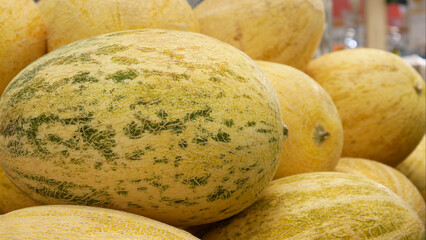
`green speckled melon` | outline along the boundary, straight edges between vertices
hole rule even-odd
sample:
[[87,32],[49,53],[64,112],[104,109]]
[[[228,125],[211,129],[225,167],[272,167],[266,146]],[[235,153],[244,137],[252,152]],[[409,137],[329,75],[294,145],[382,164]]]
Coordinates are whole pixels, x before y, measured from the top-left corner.
[[248,56],[231,46],[201,34],[167,30],[151,30],[145,29],[107,34],[74,43],[47,54],[26,68],[10,83],[0,101],[0,162],[15,184],[37,201],[47,204],[73,204],[105,207],[136,213],[175,225],[193,225],[217,221],[235,214],[250,205],[273,177],[277,167],[282,146],[287,130],[282,123],[278,101],[273,88],[266,76]]

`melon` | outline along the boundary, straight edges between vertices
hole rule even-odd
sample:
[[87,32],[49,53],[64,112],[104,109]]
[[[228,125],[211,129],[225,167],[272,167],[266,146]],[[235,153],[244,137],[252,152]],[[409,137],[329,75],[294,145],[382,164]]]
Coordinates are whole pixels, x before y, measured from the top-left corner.
[[342,121],[344,133],[344,140],[342,156],[375,160],[391,166],[396,166],[406,158],[414,149],[424,135],[425,123],[425,84],[421,76],[399,56],[388,52],[376,49],[360,48],[351,50],[345,50],[326,54],[312,61],[308,66],[306,71],[313,78],[330,94],[339,112]]
[[422,222],[415,211],[393,192],[379,184],[364,178],[350,174],[333,172],[317,172],[294,175],[272,181],[255,203],[239,214],[227,220],[217,224],[216,228],[207,233],[202,239],[207,240],[253,240],[257,239],[278,240],[290,239],[294,240],[321,239],[325,240],[332,239],[407,239],[420,240],[424,233],[424,227]]
[[336,171],[348,173],[364,177],[381,184],[390,189],[404,200],[416,211],[424,223],[426,210],[425,207],[425,203],[420,193],[410,180],[403,174],[396,169],[376,161],[357,158],[341,158],[336,167]]
[[0,214],[5,213],[19,209],[39,205],[38,203],[33,200],[25,194],[14,185],[10,181],[1,167],[0,168]]
[[257,61],[257,63],[267,75],[271,81],[277,93],[282,113],[282,118],[289,130],[289,136],[284,144],[280,162],[275,178],[278,178],[301,173],[325,171],[332,171],[335,167],[341,155],[343,142],[343,130],[341,120],[337,110],[331,98],[328,94],[322,87],[306,74],[292,67],[276,63],[261,61]]
[[11,83],[0,100],[0,162],[13,183],[35,200],[45,204],[71,204],[104,207],[132,212],[175,225],[193,225],[217,221],[233,215],[249,206],[274,176],[287,130],[282,120],[278,100],[272,85],[262,70],[247,55],[227,44],[201,34],[181,31],[144,29],[107,34],[80,41],[63,47],[44,56],[23,70]]
[[300,69],[304,69],[315,53],[321,41],[325,19],[323,2],[320,0],[240,0],[236,1],[222,0],[205,0],[194,8],[195,13],[199,21],[201,33],[214,37],[230,44],[240,49],[249,55],[253,59],[276,62],[288,65]]
[[22,69],[35,60],[46,53],[46,31],[45,26],[42,22],[39,10],[33,0],[0,0],[0,75],[0,96],[8,84]]
[[43,18],[47,25],[48,50],[50,51],[67,44],[86,38],[98,35],[119,31],[135,29],[150,28],[172,29],[177,30],[199,32],[199,26],[193,10],[186,0],[128,0],[124,1],[118,0],[54,0],[41,0],[38,4],[40,8]]
[[407,176],[413,183],[418,189],[422,195],[423,198],[426,202],[426,148],[425,135],[423,138],[415,149],[402,163],[397,166],[397,169]]
[[17,210],[0,216],[0,238],[3,239],[130,239],[153,240],[196,240],[197,238],[185,231],[163,223],[141,216],[120,211],[93,207],[79,206],[51,205],[53,206],[43,206],[33,207]]

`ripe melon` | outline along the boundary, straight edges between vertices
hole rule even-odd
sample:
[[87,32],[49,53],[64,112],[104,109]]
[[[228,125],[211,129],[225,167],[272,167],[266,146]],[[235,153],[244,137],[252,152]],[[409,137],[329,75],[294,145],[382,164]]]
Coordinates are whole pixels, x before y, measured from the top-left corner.
[[13,80],[0,100],[0,162],[13,183],[37,201],[47,204],[72,204],[98,206],[133,212],[176,225],[193,225],[217,221],[235,214],[250,205],[274,176],[287,130],[282,121],[277,97],[272,85],[264,73],[247,55],[227,44],[201,34],[179,31],[146,29],[107,34],[71,44],[50,53],[30,65]]
[[256,240],[260,239],[277,240],[289,239],[294,240],[319,239],[325,240],[334,239],[407,239],[420,240],[424,232],[424,227],[422,222],[415,211],[393,192],[379,184],[364,178],[350,174],[331,172],[319,172],[294,175],[272,181],[255,203],[239,214],[223,222],[204,236],[202,240]]
[[303,70],[314,55],[321,40],[325,18],[323,2],[320,0],[240,0],[236,1],[224,0],[204,0],[194,9],[200,24],[200,29],[201,33],[214,37],[230,44],[242,50],[254,59],[276,62],[292,66]]
[[420,193],[410,180],[403,174],[397,170],[391,167],[376,161],[357,158],[341,158],[336,167],[336,171],[353,174],[364,177],[381,184],[390,189],[404,200],[416,211],[424,223],[426,214],[425,203]]
[[0,214],[5,213],[19,209],[39,205],[38,203],[33,200],[16,187],[8,178],[2,168],[0,166]]
[[130,239],[153,240],[194,240],[198,239],[185,231],[154,220],[133,214],[114,210],[100,208],[81,206],[69,206],[54,205],[50,206],[45,206],[33,207],[17,210],[0,216],[0,239],[104,239]]
[[46,53],[46,31],[41,19],[39,10],[33,0],[0,0],[0,85],[0,96],[10,81],[25,67],[33,61]]
[[397,169],[407,176],[413,183],[418,189],[422,195],[423,199],[426,200],[426,148],[425,135],[423,138],[415,149],[402,163],[397,166]]
[[54,0],[42,0],[38,3],[43,17],[48,27],[48,50],[51,51],[57,48],[75,41],[102,34],[126,30],[148,28],[175,29],[176,30],[199,32],[199,26],[193,10],[186,0],[128,0],[124,1],[118,0]]
[[345,50],[324,55],[311,62],[307,68],[307,73],[313,78],[329,93],[338,109],[343,124],[344,140],[342,156],[375,160],[395,167],[410,154],[424,135],[425,123],[425,84],[421,76],[399,56],[388,52],[376,49],[361,49]]
[[337,110],[331,98],[328,94],[322,87],[306,74],[292,67],[276,63],[261,61],[256,62],[265,72],[271,81],[277,93],[282,113],[282,118],[289,130],[289,136],[284,144],[280,162],[275,178],[278,178],[295,174],[311,172],[326,171],[332,171],[336,166],[341,154],[343,142],[343,130],[341,120]]

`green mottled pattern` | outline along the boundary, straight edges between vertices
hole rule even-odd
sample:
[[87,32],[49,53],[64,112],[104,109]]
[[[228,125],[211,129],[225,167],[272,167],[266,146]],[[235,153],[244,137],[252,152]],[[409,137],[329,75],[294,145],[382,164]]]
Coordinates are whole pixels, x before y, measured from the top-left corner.
[[7,171],[14,183],[35,199],[45,204],[82,204],[113,208],[141,214],[173,224],[191,225],[216,221],[232,215],[249,206],[272,178],[277,166],[282,144],[287,131],[283,125],[275,92],[263,72],[244,54],[228,45],[200,34],[161,30],[139,30],[101,36],[70,44],[44,56],[30,65],[13,80],[0,99],[0,162]]
[[316,240],[341,239],[377,239],[420,240],[424,230],[422,222],[415,212],[405,202],[392,192],[381,185],[356,176],[342,173],[321,172],[295,175],[273,181],[265,190],[257,201],[247,209],[232,218],[219,223],[203,237],[203,240],[250,240],[259,239],[282,240],[286,239],[299,240],[311,239]]

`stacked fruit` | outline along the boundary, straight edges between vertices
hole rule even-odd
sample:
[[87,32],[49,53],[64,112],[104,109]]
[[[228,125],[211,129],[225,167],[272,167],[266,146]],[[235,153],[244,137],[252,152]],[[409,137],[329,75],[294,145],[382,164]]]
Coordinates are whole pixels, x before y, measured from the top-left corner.
[[69,239],[198,239],[192,235],[205,239],[420,239],[424,236],[425,213],[425,152],[424,148],[425,110],[425,83],[416,71],[396,55],[375,49],[346,50],[329,54],[311,61],[321,38],[325,12],[321,0],[238,0],[205,0],[193,10],[185,0],[116,1],[58,0],[42,0],[37,4],[29,0],[0,0],[0,64],[0,86],[5,86],[0,101],[0,210],[0,239]]

